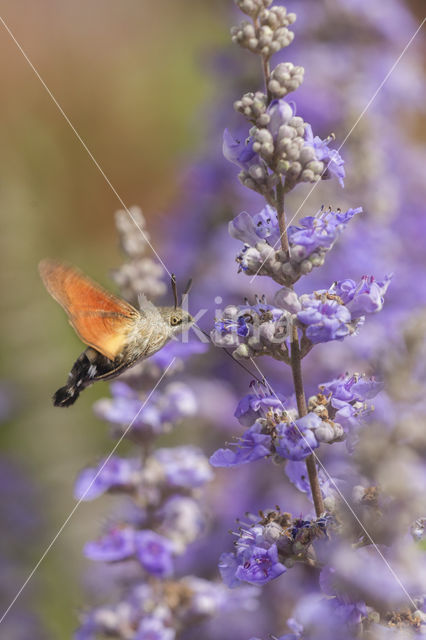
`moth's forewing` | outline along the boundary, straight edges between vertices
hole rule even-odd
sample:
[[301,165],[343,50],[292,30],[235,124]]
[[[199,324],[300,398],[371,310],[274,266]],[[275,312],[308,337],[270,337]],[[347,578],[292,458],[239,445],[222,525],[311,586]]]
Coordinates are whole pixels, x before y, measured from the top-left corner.
[[127,336],[140,316],[137,310],[131,305],[122,299],[108,292],[77,269],[46,258],[39,265],[40,274],[47,289],[52,296],[64,309],[67,313],[71,324],[83,342],[97,350],[112,361],[121,352],[126,342]]

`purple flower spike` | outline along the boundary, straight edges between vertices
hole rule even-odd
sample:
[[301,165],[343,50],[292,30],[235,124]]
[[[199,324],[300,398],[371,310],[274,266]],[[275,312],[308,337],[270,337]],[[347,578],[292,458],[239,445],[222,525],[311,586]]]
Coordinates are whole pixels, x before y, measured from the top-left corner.
[[286,571],[286,567],[279,562],[277,548],[274,543],[267,549],[255,546],[248,547],[244,553],[242,559],[242,563],[238,567],[235,575],[237,579],[256,585],[263,585],[281,575]]
[[112,562],[121,561],[133,556],[136,550],[135,541],[135,530],[130,527],[126,527],[120,528],[118,527],[111,530],[99,540],[90,542],[85,545],[84,550],[85,556],[95,561]]
[[272,441],[271,436],[260,433],[262,426],[256,422],[251,428],[246,431],[239,442],[235,444],[235,449],[219,449],[210,457],[210,463],[215,467],[229,467],[236,466],[261,459],[271,454],[271,445]]
[[167,577],[171,575],[173,571],[173,546],[170,540],[150,530],[136,531],[135,538],[136,556],[145,570],[158,577]]
[[277,437],[275,444],[276,452],[283,457],[290,460],[301,460],[307,457],[319,444],[312,430],[320,426],[322,421],[320,417],[314,413],[310,413],[290,424],[282,423],[276,426]]
[[117,489],[127,491],[132,490],[138,482],[141,469],[141,463],[139,459],[131,459],[121,458],[117,456],[111,456],[106,463],[101,462],[97,468],[89,468],[82,471],[77,478],[75,486],[75,497],[80,500],[89,501],[112,489]]

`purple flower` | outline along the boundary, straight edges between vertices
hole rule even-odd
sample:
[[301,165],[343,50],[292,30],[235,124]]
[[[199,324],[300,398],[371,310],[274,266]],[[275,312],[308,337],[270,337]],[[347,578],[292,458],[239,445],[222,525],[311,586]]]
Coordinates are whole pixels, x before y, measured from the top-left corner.
[[215,467],[229,467],[236,466],[257,460],[271,454],[271,445],[272,441],[271,436],[261,433],[262,426],[258,423],[256,423],[246,431],[238,443],[235,443],[235,449],[218,449],[210,458],[210,463]]
[[283,457],[292,460],[301,460],[307,457],[319,444],[312,430],[319,426],[322,422],[320,417],[314,413],[308,413],[308,414],[292,423],[279,423],[276,428],[277,437],[275,441],[275,448],[277,453]]
[[140,479],[141,467],[141,463],[139,459],[125,458],[121,458],[117,456],[112,456],[105,462],[100,462],[98,467],[85,469],[79,475],[76,481],[75,488],[75,497],[80,500],[91,500],[110,490],[119,490],[130,491],[135,488]]
[[284,406],[282,400],[274,395],[265,393],[261,386],[259,385],[254,387],[257,393],[245,395],[239,402],[234,415],[243,426],[250,426],[260,417],[265,417],[269,411],[282,411]]
[[222,335],[233,333],[241,337],[245,337],[249,334],[249,330],[245,316],[239,316],[235,319],[229,318],[225,318],[221,320],[215,321],[215,329]]
[[143,618],[138,628],[136,635],[132,637],[136,640],[174,640],[176,636],[175,630],[170,627],[165,626],[163,621],[159,618],[154,616],[148,616]]
[[173,571],[173,546],[170,540],[150,530],[136,531],[134,538],[136,556],[143,567],[149,573],[158,577],[166,577],[171,575]]
[[314,148],[318,160],[324,162],[326,169],[322,177],[326,179],[330,178],[330,174],[335,175],[338,179],[341,186],[344,187],[344,176],[345,178],[344,162],[337,150],[328,148],[329,139],[323,140],[317,136],[313,136],[312,128],[310,124],[305,124],[305,136],[306,146],[310,146]]
[[223,154],[227,160],[237,165],[242,169],[247,170],[252,164],[260,162],[257,153],[253,151],[253,140],[250,138],[244,142],[234,139],[226,128],[223,135]]
[[297,258],[304,259],[318,249],[330,249],[351,218],[362,211],[361,207],[354,209],[350,209],[343,213],[339,211],[335,212],[321,209],[316,216],[306,217],[300,220],[298,226],[290,226],[288,230],[288,238],[291,245],[298,248],[293,251]]
[[156,450],[153,455],[154,460],[161,465],[165,478],[166,483],[173,487],[178,487],[191,489],[201,486],[212,479],[213,475],[207,459],[199,448],[191,446],[181,446],[172,448],[161,448]]
[[130,527],[117,527],[112,529],[105,535],[97,541],[88,542],[83,549],[86,557],[96,561],[115,562],[127,559],[135,554],[136,547],[135,544],[135,530]]
[[333,288],[334,292],[340,297],[349,310],[353,319],[358,318],[366,314],[378,312],[382,309],[384,302],[384,296],[391,281],[392,274],[385,276],[384,280],[380,282],[375,280],[373,276],[363,276],[360,282],[357,284],[352,280],[347,280],[337,283]]
[[233,588],[238,586],[242,583],[236,576],[236,572],[239,566],[236,555],[233,553],[222,553],[220,557],[218,567],[223,581],[229,588]]
[[194,395],[189,387],[182,383],[175,382],[168,385],[162,393],[153,393],[148,403],[140,397],[139,393],[123,382],[118,381],[111,384],[112,399],[104,398],[95,403],[94,408],[98,416],[112,423],[121,425],[132,422],[132,430],[149,434],[156,433],[162,433],[171,423],[179,420],[188,415],[194,415],[196,408],[196,403]]
[[283,99],[273,100],[269,106],[267,112],[270,117],[268,128],[274,139],[278,136],[278,133],[281,126],[288,124],[288,123],[294,115],[295,111],[292,105],[291,105]]
[[266,205],[259,213],[253,216],[244,211],[234,218],[229,224],[229,233],[232,237],[237,239],[250,246],[255,246],[260,240],[267,240],[273,246],[279,240],[280,234],[277,215],[275,210],[269,205]]
[[322,383],[319,387],[321,391],[324,395],[332,394],[332,401],[337,400],[348,402],[358,401],[362,402],[368,399],[375,397],[383,388],[383,383],[375,380],[373,377],[369,379],[364,376],[354,375],[343,375],[327,383]]
[[341,340],[351,333],[350,329],[351,315],[347,308],[336,300],[332,299],[325,299],[321,296],[321,292],[316,292],[311,295],[302,296],[302,310],[297,313],[298,320],[306,326],[306,335],[312,343],[316,344],[336,340]]
[[235,575],[237,579],[251,584],[262,585],[276,578],[281,575],[286,571],[286,567],[279,562],[277,546],[273,544],[267,549],[255,546],[250,546],[245,549],[239,560],[239,565],[236,571]]

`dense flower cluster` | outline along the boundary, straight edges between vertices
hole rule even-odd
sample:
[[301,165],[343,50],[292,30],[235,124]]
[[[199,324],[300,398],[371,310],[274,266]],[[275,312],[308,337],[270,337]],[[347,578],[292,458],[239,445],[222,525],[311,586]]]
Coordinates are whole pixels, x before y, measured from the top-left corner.
[[127,591],[125,600],[118,605],[97,607],[87,615],[83,624],[75,636],[75,640],[87,640],[97,637],[133,638],[131,640],[175,640],[181,630],[198,623],[205,618],[235,610],[249,611],[256,607],[256,599],[257,591],[255,587],[247,587],[239,592],[234,592],[230,595],[226,587],[194,576],[190,576],[177,580],[165,580],[156,584],[142,583]]
[[233,444],[233,448],[220,449],[211,456],[210,461],[214,467],[230,467],[240,465],[270,456],[277,462],[280,458],[292,461],[302,461],[324,442],[329,444],[349,438],[348,445],[353,445],[357,431],[371,410],[371,406],[367,402],[383,389],[383,383],[355,374],[342,376],[336,380],[320,385],[318,394],[309,398],[308,406],[309,412],[300,419],[291,399],[282,399],[260,385],[252,385],[252,393],[244,396],[237,406],[235,416],[242,425],[249,427],[241,437]]
[[217,318],[211,336],[213,343],[218,346],[231,348],[235,358],[249,358],[265,355],[269,355],[280,361],[289,362],[291,346],[290,338],[292,326],[297,327],[302,335],[302,356],[309,352],[312,345],[342,339],[355,333],[364,322],[366,315],[380,311],[384,303],[384,297],[392,277],[387,275],[382,281],[377,281],[371,276],[365,276],[357,283],[350,279],[334,282],[328,290],[321,290],[299,296],[291,289],[284,287],[277,292],[274,298],[274,305],[267,304],[265,298],[253,305],[229,305],[221,312],[221,316]]
[[331,249],[351,218],[362,211],[362,208],[350,209],[345,212],[320,209],[315,216],[311,216],[301,219],[297,225],[290,226],[287,231],[289,250],[288,254],[279,248],[280,233],[276,211],[269,204],[253,217],[246,212],[242,212],[229,223],[229,232],[231,236],[243,242],[245,246],[241,253],[236,257],[240,270],[249,275],[267,275],[280,284],[290,287],[302,276],[311,272],[314,267],[319,267],[323,265],[327,252]]
[[232,305],[226,307],[220,317],[216,319],[215,327],[211,333],[211,339],[215,345],[234,349],[233,353],[236,358],[248,358],[258,355],[271,355],[280,360],[288,360],[288,354],[286,340],[289,334],[291,315],[283,309],[267,304],[264,298],[253,305],[246,304],[238,306]]
[[262,519],[247,526],[238,528],[235,552],[222,554],[219,564],[219,568],[224,582],[231,588],[238,586],[244,581],[255,585],[262,585],[280,576],[298,561],[315,563],[312,546],[314,540],[327,536],[327,526],[332,522],[329,516],[309,520],[294,518],[288,513],[282,513],[278,511],[272,511],[262,514]]

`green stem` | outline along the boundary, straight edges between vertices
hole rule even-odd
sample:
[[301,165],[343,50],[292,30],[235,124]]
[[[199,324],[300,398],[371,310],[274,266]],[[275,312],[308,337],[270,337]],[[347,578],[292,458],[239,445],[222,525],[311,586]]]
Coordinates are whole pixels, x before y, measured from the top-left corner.
[[[299,417],[304,417],[307,413],[307,409],[303,383],[301,363],[301,354],[297,330],[294,326],[293,331],[291,347],[291,364],[294,386]],[[324,511],[324,506],[318,476],[317,467],[314,454],[312,452],[306,459],[306,465],[314,503],[316,514],[318,518]]]

